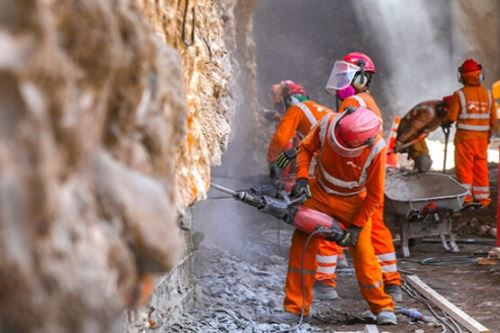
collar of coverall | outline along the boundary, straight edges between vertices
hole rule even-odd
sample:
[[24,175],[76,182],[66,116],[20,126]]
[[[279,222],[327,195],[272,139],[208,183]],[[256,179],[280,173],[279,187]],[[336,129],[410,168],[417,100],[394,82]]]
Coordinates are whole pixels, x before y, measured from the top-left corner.
[[306,101],[310,99],[309,97],[301,94],[295,94],[290,96],[296,99],[300,102],[302,102]]

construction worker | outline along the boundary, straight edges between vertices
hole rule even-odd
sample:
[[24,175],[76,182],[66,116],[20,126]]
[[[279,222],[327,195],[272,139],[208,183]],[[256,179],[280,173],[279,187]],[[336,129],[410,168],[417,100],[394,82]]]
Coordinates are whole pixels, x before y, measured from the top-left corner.
[[495,106],[492,95],[482,84],[484,77],[481,65],[473,59],[466,59],[458,69],[459,82],[463,84],[462,88],[454,92],[447,115],[444,120],[445,126],[456,122],[455,147],[455,169],[457,178],[472,194],[465,197],[465,203],[478,202],[483,207],[488,207],[491,202],[489,188],[487,153],[488,144],[495,127],[497,118]]
[[[377,317],[377,324],[396,324],[397,319],[394,313],[394,303],[391,297],[384,292],[381,267],[376,259],[371,240],[371,215],[383,203],[385,170],[385,142],[379,135],[381,123],[371,110],[364,108],[356,108],[352,107],[341,114],[330,114],[322,119],[311,131],[300,144],[297,156],[297,180],[292,191],[293,195],[306,194],[310,199],[305,202],[304,206],[320,211],[331,216],[344,226],[345,230],[338,244],[350,248],[361,293],[369,305],[370,309]],[[288,322],[298,319],[300,315],[309,316],[312,299],[313,286],[318,262],[317,258],[318,244],[325,241],[315,237],[311,237],[296,229],[292,237],[289,265],[285,288],[284,312],[276,315],[277,321]],[[314,178],[309,179],[309,166],[315,153],[319,154]]]
[[291,80],[285,80],[272,86],[272,92],[274,105],[276,110],[283,115],[272,137],[268,150],[268,159],[269,163],[274,163],[278,157],[285,149],[296,134],[301,139],[307,135],[312,127],[318,123],[325,115],[332,111],[328,108],[313,101],[307,96],[303,87]]
[[448,104],[451,99],[451,95],[439,100],[431,100],[419,103],[410,110],[401,120],[398,128],[395,151],[400,153],[405,152],[415,163],[415,169],[419,172],[426,172],[430,169],[432,162],[425,140],[429,133],[440,127],[448,109]]
[[[312,127],[318,123],[321,119],[332,112],[332,110],[311,100],[306,94],[302,86],[290,80],[286,80],[272,86],[272,91],[274,107],[278,112],[283,114],[281,121],[275,131],[269,146],[268,153],[268,160],[271,166],[272,177],[277,172],[272,169],[276,160],[280,169],[284,169],[290,161],[295,160],[296,150],[290,148],[289,143],[296,134],[301,139],[307,135]],[[344,265],[348,265],[342,252],[333,256],[323,256],[318,253],[317,260],[319,263],[316,276],[318,282],[315,286],[315,292],[316,298],[323,300],[331,300],[339,298],[335,289],[336,283],[336,274],[337,260]]]
[[[339,112],[343,112],[348,107],[362,107],[367,108],[373,112],[382,122],[381,112],[374,99],[369,92],[369,87],[375,73],[376,72],[374,63],[368,55],[360,52],[353,52],[348,54],[340,61],[336,61],[325,90],[334,95],[340,100]],[[372,243],[374,247],[375,253],[382,267],[384,284],[386,292],[391,295],[396,302],[402,301],[401,279],[397,267],[397,261],[391,232],[385,225],[383,219],[383,204],[378,206],[372,217]],[[324,256],[334,256],[339,253],[339,249],[334,244],[330,243],[320,248],[320,254]],[[380,127],[380,133],[383,137],[382,127]]]

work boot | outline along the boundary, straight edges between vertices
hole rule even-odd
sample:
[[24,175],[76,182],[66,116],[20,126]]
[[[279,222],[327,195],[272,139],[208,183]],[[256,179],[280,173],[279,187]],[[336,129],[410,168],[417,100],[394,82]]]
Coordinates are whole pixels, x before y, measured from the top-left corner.
[[319,282],[316,282],[313,289],[314,294],[314,298],[318,300],[325,301],[334,300],[339,298],[339,297],[336,291],[336,288]]
[[402,302],[403,300],[403,296],[401,286],[397,285],[385,285],[384,288],[384,292],[390,296],[391,296],[394,302]]
[[390,311],[383,311],[379,313],[378,313],[376,317],[377,325],[396,325],[397,323],[397,318],[394,312]]
[[[271,315],[269,319],[270,322],[281,324],[296,324],[299,322],[301,315],[299,314],[294,313],[286,311],[282,311]],[[304,321],[309,319],[309,316],[304,316]]]

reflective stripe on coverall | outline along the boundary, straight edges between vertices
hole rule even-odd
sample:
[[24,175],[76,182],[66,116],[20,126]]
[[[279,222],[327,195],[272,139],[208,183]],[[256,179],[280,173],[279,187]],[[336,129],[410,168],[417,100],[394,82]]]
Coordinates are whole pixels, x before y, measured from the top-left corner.
[[466,85],[461,89],[456,91],[453,96],[449,110],[445,120],[451,123],[456,121],[456,125],[457,129],[455,137],[455,169],[458,180],[471,192],[472,196],[466,196],[465,202],[476,201],[487,207],[490,203],[487,154],[488,142],[496,123],[496,109],[493,103],[491,94],[487,89],[480,85]]
[[[372,229],[371,215],[382,204],[384,185],[385,161],[385,149],[383,141],[379,136],[374,145],[365,149],[358,157],[348,158],[339,155],[331,149],[327,140],[321,140],[326,133],[320,126],[315,126],[312,130],[300,144],[297,159],[297,178],[308,178],[308,167],[315,151],[320,151],[318,165],[315,172],[316,178],[310,181],[311,186],[312,198],[305,202],[305,206],[321,211],[337,219],[346,227],[353,225],[362,227],[356,247],[350,248],[361,293],[370,306],[370,310],[375,314],[385,310],[394,310],[394,304],[391,297],[384,292],[381,267],[375,255],[371,239]],[[311,238],[307,248],[304,248],[308,235],[296,229],[291,241],[289,268],[286,281],[284,306],[286,311],[299,314],[304,304],[305,315],[308,315],[312,301],[312,290],[317,263],[316,257],[319,244],[326,241],[316,237]],[[331,115],[320,123],[326,123],[326,131],[336,115]],[[326,190],[336,192],[340,194],[329,194]],[[302,267],[304,276],[304,285],[302,285]],[[303,291],[305,295],[305,300],[302,296]],[[348,184],[349,188],[342,186]]]
[[[380,264],[384,266],[383,273],[384,285],[400,285],[400,275],[397,269],[397,263],[396,259],[391,259],[396,257],[395,249],[391,232],[386,226],[383,219],[383,203],[372,216],[372,243],[374,247],[375,253],[379,259]],[[380,110],[372,96],[367,92],[361,92],[344,100],[339,108],[339,112],[343,112],[348,106],[361,107],[365,107],[371,110],[382,120],[382,115]],[[337,255],[342,251],[339,248],[328,243],[319,247],[319,255],[327,257]],[[322,275],[322,282],[332,286],[336,286],[336,275],[327,276]],[[382,128],[380,135],[383,136]]]
[[283,152],[286,146],[292,139],[296,133],[303,137],[305,137],[309,132],[312,126],[316,125],[324,116],[332,112],[330,109],[313,101],[309,100],[301,102],[292,97],[292,105],[288,108],[276,129],[271,140],[268,150],[268,161],[271,162],[275,161],[279,154]]

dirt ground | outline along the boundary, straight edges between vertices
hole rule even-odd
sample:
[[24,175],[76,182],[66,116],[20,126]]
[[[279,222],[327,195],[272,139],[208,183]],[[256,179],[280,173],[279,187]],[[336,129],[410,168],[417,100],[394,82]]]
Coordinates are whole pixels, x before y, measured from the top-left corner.
[[[285,332],[291,326],[274,324],[269,321],[270,316],[282,309],[284,280],[287,268],[287,259],[292,229],[258,213],[249,214],[245,207],[243,213],[252,222],[243,225],[237,247],[229,241],[220,243],[203,242],[195,263],[197,287],[195,307],[190,313],[186,313],[180,321],[162,332]],[[423,265],[419,262],[428,257],[447,258],[466,255],[476,256],[489,250],[494,240],[490,238],[481,240],[490,244],[459,244],[462,252],[458,254],[449,254],[442,249],[440,243],[417,242],[412,249],[412,255],[409,259],[400,261],[399,268],[404,272],[417,274],[422,280],[470,315],[494,332],[500,332],[500,319],[497,315],[500,311],[500,287],[500,266],[481,266],[473,262],[442,265]],[[313,307],[313,317],[311,321],[302,325],[298,332],[329,332],[362,331],[366,323],[359,319],[368,307],[360,296],[354,274],[350,270],[338,273],[338,292],[341,300],[326,303],[314,302]],[[380,332],[443,332],[442,328],[435,325],[411,322],[400,313],[398,326],[379,327]],[[400,306],[417,309],[425,315],[432,315],[425,306],[406,295]],[[209,201],[198,210],[205,215],[220,204],[221,200]],[[203,225],[198,220],[194,228],[203,229]],[[218,222],[229,226],[231,222],[223,219]],[[277,230],[280,225],[279,237]]]

